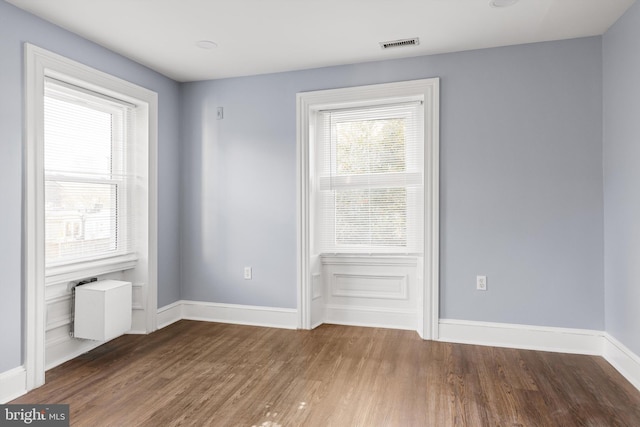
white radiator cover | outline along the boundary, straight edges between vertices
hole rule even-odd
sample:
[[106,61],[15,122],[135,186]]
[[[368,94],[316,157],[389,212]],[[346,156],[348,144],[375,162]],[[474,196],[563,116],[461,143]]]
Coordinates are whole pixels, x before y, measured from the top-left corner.
[[122,335],[131,329],[132,309],[132,286],[131,282],[112,280],[103,280],[75,287],[75,296],[74,337],[102,341],[106,341]]

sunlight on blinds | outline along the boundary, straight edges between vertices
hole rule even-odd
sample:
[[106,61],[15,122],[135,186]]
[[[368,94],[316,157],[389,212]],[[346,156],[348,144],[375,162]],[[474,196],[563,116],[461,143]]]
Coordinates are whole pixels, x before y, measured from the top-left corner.
[[128,196],[131,178],[127,172],[127,144],[132,132],[134,110],[127,104],[53,80],[48,78],[45,85],[44,120],[45,212],[45,262],[47,267],[94,259],[99,259],[132,252],[133,220],[128,214],[130,203]]
[[423,218],[423,145],[422,104],[415,102],[358,108],[340,109],[319,112],[317,118],[317,210],[321,252],[336,253],[346,252],[383,253],[413,253],[422,251]]

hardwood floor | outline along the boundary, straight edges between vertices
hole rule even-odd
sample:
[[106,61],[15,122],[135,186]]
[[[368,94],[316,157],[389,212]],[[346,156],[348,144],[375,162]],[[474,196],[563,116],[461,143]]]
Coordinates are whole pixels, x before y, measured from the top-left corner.
[[423,341],[414,332],[382,329],[324,325],[313,331],[297,331],[189,321],[181,321],[148,336],[130,335],[116,339],[80,357],[47,372],[45,385],[11,403],[69,403],[71,412],[71,424],[75,426],[418,426],[640,426],[640,393],[600,357],[562,354]]

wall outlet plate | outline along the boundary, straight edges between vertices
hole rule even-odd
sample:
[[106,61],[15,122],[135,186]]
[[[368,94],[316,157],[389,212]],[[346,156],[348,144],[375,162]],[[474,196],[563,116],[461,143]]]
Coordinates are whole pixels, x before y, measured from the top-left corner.
[[487,289],[487,277],[485,276],[477,276],[476,279],[476,289],[479,290],[486,291]]
[[248,266],[244,267],[244,279],[247,280],[251,280],[252,278],[252,268]]

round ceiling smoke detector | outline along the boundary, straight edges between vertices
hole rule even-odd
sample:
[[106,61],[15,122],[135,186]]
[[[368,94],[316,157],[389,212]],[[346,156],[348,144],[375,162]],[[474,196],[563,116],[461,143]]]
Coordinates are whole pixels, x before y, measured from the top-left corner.
[[490,0],[490,2],[489,3],[491,7],[498,8],[503,8],[511,6],[517,3],[519,1],[517,0]]
[[214,42],[209,40],[202,40],[197,42],[196,41],[196,46],[202,49],[209,50],[210,50],[214,49],[218,47],[217,43]]

